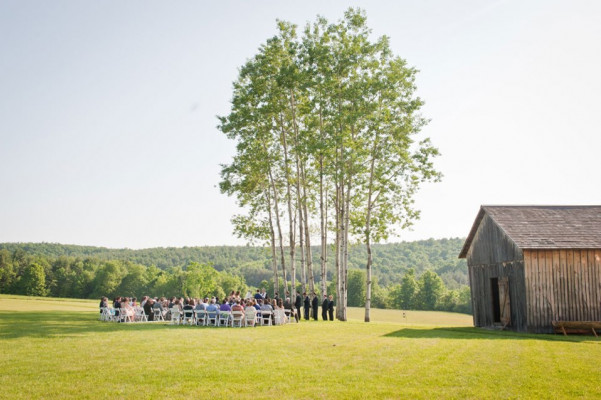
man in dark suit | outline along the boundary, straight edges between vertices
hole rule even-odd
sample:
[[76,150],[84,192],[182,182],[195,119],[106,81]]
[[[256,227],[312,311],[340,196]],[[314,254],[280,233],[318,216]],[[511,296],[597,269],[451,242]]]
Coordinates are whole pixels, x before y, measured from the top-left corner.
[[[113,303],[114,315],[116,317],[120,317],[121,299],[121,297],[119,296],[115,298]],[[118,321],[121,322],[121,318],[118,318]]]
[[304,318],[305,320],[309,320],[309,313],[311,301],[309,297],[306,293],[303,293],[304,301]]
[[312,315],[313,319],[317,321],[318,319],[318,300],[317,296],[315,292],[314,291],[312,295],[313,297],[312,302],[311,307],[312,305]]
[[153,321],[154,319],[154,315],[153,308],[154,300],[149,298],[145,303],[143,307],[145,313],[148,321]]
[[300,318],[301,309],[302,303],[302,298],[299,292],[297,290],[296,295],[295,302],[294,307],[295,305],[296,318],[297,323]]
[[328,298],[326,294],[323,295],[322,306],[322,318],[325,322],[326,321],[328,320],[328,316],[327,314],[329,305]]
[[329,297],[328,306],[329,320],[332,321],[334,320],[334,305],[333,295],[330,295]]

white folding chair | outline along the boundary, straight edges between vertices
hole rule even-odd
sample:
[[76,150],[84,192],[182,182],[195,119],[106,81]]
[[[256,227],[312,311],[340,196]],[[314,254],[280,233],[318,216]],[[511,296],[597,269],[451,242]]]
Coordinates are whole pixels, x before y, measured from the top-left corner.
[[295,323],[296,321],[295,314],[295,310],[287,309],[285,309],[285,313],[287,320],[287,322],[291,323]]
[[132,322],[134,321],[133,317],[134,317],[131,313],[131,311],[123,308],[121,308],[120,311],[120,321],[123,322]]
[[184,324],[194,325],[194,319],[195,315],[194,310],[190,309],[192,310],[185,310],[183,311],[183,315],[182,324],[186,325]]
[[178,324],[178,326],[181,322],[181,313],[178,307],[175,307],[170,309],[171,317],[171,324]]
[[206,316],[207,314],[205,310],[195,310],[195,312],[196,324],[199,325],[206,326]]
[[154,316],[153,321],[165,321],[163,314],[161,309],[155,308],[153,308],[153,312]]
[[231,315],[232,314],[228,311],[220,311],[219,314],[219,326],[229,326]]
[[134,321],[141,322],[148,322],[148,319],[143,309],[144,308],[139,307],[141,308],[136,308],[134,317]]
[[108,307],[103,307],[102,309],[101,307],[100,320],[103,321],[108,321],[112,320],[112,316],[111,311]]
[[245,312],[244,323],[245,321],[245,326],[256,326],[257,318],[257,313],[255,309],[253,308],[252,310],[248,309],[246,310],[249,310]]
[[271,315],[272,317],[272,312],[267,310],[261,310],[261,315],[260,322],[262,326],[268,325],[266,326],[272,326],[272,320]]
[[206,320],[207,327],[208,326],[213,326],[217,327],[219,324],[219,319],[218,312],[216,311],[207,311]]
[[243,326],[244,320],[244,313],[241,311],[232,311],[231,314],[231,324],[232,328],[237,326],[241,328]]

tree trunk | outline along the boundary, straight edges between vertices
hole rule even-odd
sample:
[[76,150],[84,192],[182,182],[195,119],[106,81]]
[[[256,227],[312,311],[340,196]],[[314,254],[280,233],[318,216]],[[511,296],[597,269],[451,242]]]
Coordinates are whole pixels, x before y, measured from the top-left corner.
[[327,214],[326,205],[324,201],[323,169],[323,155],[320,155],[320,225],[321,247],[320,263],[321,269],[321,285],[322,293],[327,293]]
[[[304,236],[304,227],[306,223],[306,217],[303,216],[303,212],[300,185],[300,163],[298,153],[296,156],[296,170],[297,180],[296,184],[297,194],[297,208],[299,220],[299,239],[300,253],[301,273],[303,282],[306,278],[306,266],[304,248]],[[293,297],[295,297],[296,289],[296,285],[295,276],[292,276],[292,289]]]
[[269,194],[269,189],[265,191],[266,198],[267,196],[268,207],[269,223],[271,242],[272,263],[272,267],[274,274],[274,290],[278,290],[279,281],[278,272],[277,260],[276,249],[276,244],[275,233],[273,223],[271,200],[271,196]]
[[[345,204],[344,168],[341,167],[337,196],[337,281],[337,290],[338,306],[336,312],[338,320],[346,321],[346,307],[347,303],[346,298],[346,279],[344,257],[346,245],[345,244]],[[341,159],[345,149],[341,146],[340,155],[341,153]],[[339,164],[343,165],[343,161]]]
[[[285,273],[285,262],[283,242],[283,236],[281,226],[279,209],[278,194],[277,189],[275,185],[275,181],[270,167],[268,171],[269,178],[273,192],[274,196],[274,209],[278,233],[280,253],[282,269]],[[274,290],[279,290],[279,278],[276,271],[274,283]],[[267,147],[263,141],[263,147],[267,153]]]
[[376,133],[372,149],[370,171],[368,189],[366,216],[365,239],[367,253],[366,276],[366,292],[365,315],[364,322],[370,322],[371,295],[372,293],[372,271],[373,259],[371,245],[371,217],[373,205],[372,197],[373,193],[373,185],[375,169],[376,152],[378,144],[378,133],[376,129]]
[[[309,276],[309,287],[312,292],[315,290],[315,280],[313,268],[311,244],[308,213],[307,198],[307,186],[305,169],[302,163],[301,165],[302,184],[303,200],[302,205],[304,212],[304,227],[305,241],[306,265]],[[326,293],[322,291],[322,294]]]
[[[280,114],[281,130],[281,137],[284,155],[284,170],[287,192],[287,198],[289,222],[289,244],[290,264],[291,274],[295,275],[296,270],[295,265],[295,252],[296,248],[295,243],[295,231],[296,213],[293,213],[292,208],[292,198],[290,178],[288,165],[289,165],[287,141],[287,135],[285,131],[283,118]],[[284,269],[285,288],[288,287],[286,272]]]

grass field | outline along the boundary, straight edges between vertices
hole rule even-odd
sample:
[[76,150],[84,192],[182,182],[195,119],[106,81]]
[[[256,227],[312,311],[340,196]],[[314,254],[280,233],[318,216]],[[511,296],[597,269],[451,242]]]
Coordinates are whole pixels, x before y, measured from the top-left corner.
[[373,310],[371,324],[362,323],[363,309],[350,309],[348,322],[304,322],[283,326],[236,329],[172,326],[160,323],[136,324],[117,324],[98,321],[97,301],[65,299],[38,299],[0,295],[0,399],[99,399],[162,399],[166,398],[229,399],[285,399],[458,398],[596,398],[601,396],[601,341],[589,336],[530,335],[484,330],[471,327],[471,316],[457,314],[426,312],[402,312],[389,310]]

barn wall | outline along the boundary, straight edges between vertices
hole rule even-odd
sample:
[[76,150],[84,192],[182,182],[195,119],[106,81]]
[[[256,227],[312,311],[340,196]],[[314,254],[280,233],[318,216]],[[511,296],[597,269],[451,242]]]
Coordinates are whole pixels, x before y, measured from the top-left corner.
[[527,304],[527,319],[528,331],[535,332],[552,332],[552,320],[579,321],[601,321],[601,250],[524,250],[524,269]]
[[517,260],[523,260],[523,255],[521,250],[489,216],[485,214],[479,225],[467,254],[467,261],[468,265],[488,265]]
[[495,326],[493,311],[493,302],[491,280],[493,278],[508,278],[511,315],[511,323],[507,328],[518,331],[526,331],[527,327],[526,300],[524,282],[524,265],[522,261],[517,261],[488,265],[468,266],[469,272],[473,311],[474,326],[480,327]]
[[491,278],[508,278],[511,313],[511,324],[508,328],[519,331],[525,331],[527,327],[527,321],[523,255],[521,250],[515,244],[491,218],[485,214],[478,227],[467,255],[467,259],[471,289],[474,325],[479,327],[494,326],[493,304]]

